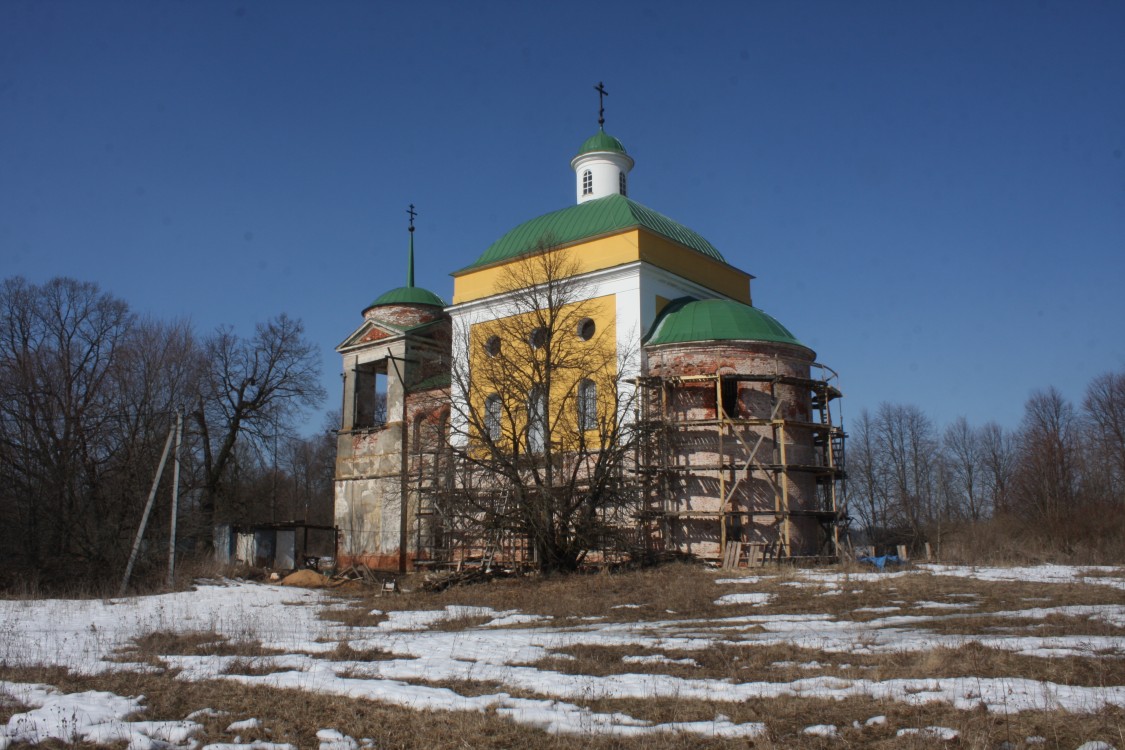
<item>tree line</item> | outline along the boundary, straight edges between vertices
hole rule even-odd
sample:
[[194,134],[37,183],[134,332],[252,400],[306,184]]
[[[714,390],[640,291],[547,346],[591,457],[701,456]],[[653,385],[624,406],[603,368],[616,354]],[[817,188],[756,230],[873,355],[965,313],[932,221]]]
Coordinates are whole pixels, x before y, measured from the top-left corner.
[[[260,323],[245,337],[226,327],[202,334],[186,321],[149,319],[132,312],[126,302],[90,283],[62,277],[37,285],[17,276],[0,282],[0,545],[5,579],[44,583],[112,580],[121,574],[170,426],[181,411],[184,425],[179,524],[183,546],[209,552],[213,524],[300,520],[330,524],[335,432],[326,429],[311,437],[297,435],[296,426],[306,412],[322,402],[318,349],[305,338],[301,322],[282,314]],[[146,536],[141,570],[167,553],[170,481],[165,477]]]
[[1125,373],[1109,372],[1091,380],[1079,405],[1071,402],[1052,386],[1035,392],[1027,399],[1020,425],[1010,430],[992,422],[975,426],[962,416],[941,430],[918,406],[883,403],[873,412],[865,410],[848,425],[848,496],[855,540],[872,544],[909,544],[953,547],[953,555],[984,558],[1003,556],[1048,558],[1060,554],[1087,559],[1119,559],[1125,546]]

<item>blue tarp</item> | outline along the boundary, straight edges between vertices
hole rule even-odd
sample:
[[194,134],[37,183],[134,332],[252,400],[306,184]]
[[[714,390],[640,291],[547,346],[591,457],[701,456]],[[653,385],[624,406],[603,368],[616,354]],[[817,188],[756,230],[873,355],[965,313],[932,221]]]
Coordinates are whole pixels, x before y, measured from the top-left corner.
[[897,555],[885,555],[876,557],[868,556],[857,558],[857,562],[872,565],[881,570],[889,565],[893,566],[905,564]]

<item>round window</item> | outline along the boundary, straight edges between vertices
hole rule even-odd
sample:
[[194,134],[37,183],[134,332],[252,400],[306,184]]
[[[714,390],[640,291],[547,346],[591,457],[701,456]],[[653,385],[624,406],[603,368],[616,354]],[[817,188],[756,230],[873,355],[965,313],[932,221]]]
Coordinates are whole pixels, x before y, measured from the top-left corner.
[[540,326],[534,329],[529,336],[529,343],[533,349],[539,349],[545,346],[549,338],[549,332],[547,327]]
[[596,326],[593,320],[589,318],[585,318],[579,322],[577,328],[577,334],[580,339],[584,341],[589,341],[594,335],[596,331]]
[[487,339],[484,345],[484,350],[489,357],[495,357],[499,355],[501,350],[501,341],[499,336],[494,335]]

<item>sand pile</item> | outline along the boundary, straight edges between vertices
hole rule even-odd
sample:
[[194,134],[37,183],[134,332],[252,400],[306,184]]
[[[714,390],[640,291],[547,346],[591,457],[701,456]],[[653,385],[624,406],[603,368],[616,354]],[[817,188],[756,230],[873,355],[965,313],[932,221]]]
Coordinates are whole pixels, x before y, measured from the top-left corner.
[[313,588],[318,588],[326,586],[328,582],[327,578],[314,570],[305,569],[294,572],[280,581],[280,585]]

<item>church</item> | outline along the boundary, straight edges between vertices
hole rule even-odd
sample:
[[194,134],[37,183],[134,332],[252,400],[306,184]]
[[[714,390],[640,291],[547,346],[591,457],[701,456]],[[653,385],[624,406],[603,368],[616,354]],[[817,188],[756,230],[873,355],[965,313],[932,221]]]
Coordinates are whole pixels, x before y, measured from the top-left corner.
[[[406,285],[383,292],[362,310],[362,324],[337,347],[343,361],[343,415],[336,460],[335,509],[340,564],[363,563],[373,568],[403,571],[484,559],[528,563],[565,547],[569,563],[664,555],[687,556],[731,566],[794,558],[834,558],[844,509],[844,431],[834,419],[841,395],[836,374],[778,320],[752,305],[750,274],[733,266],[699,233],[631,198],[629,176],[635,162],[621,141],[604,131],[604,109],[596,132],[582,143],[570,161],[575,181],[575,204],[520,223],[453,275],[451,303],[414,284],[414,213],[411,205]],[[549,516],[555,547],[536,543],[538,519]]]

